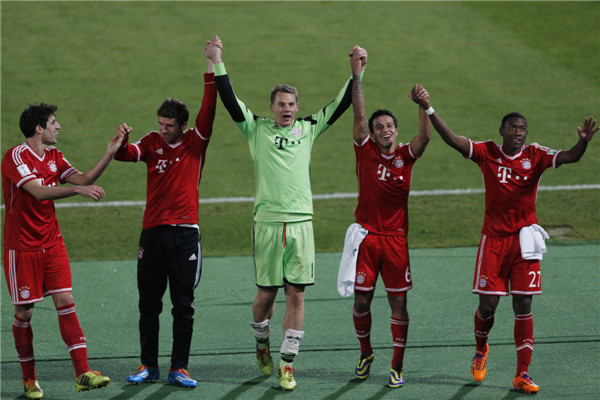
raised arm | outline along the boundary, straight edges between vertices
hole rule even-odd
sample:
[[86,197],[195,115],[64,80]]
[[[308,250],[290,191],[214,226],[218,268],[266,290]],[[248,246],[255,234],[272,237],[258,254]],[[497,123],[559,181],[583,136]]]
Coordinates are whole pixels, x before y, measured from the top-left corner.
[[[219,47],[222,52],[222,43],[219,37],[215,36],[212,40],[208,41],[206,41],[206,44],[204,48],[205,52],[206,55],[210,47],[215,46]],[[207,56],[207,73],[210,74],[214,73],[214,64],[212,60],[212,59]]]
[[[207,72],[204,76],[204,93],[201,107],[197,115],[195,123],[196,128],[204,139],[208,139],[212,134],[212,130],[216,109],[216,101],[217,93],[214,74],[214,65],[211,59],[207,57]],[[207,41],[204,49],[206,55],[210,48],[222,46],[217,36],[213,40]]]
[[569,151],[561,151],[557,156],[557,163],[558,165],[578,162],[585,152],[588,144],[592,139],[594,135],[600,128],[600,127],[595,127],[596,121],[592,115],[584,120],[583,128],[579,127],[577,128],[578,132],[578,141]]
[[362,54],[360,50],[365,50],[356,45],[350,55],[350,63],[352,71],[352,102],[354,114],[354,118],[353,137],[355,142],[359,144],[368,136],[368,124],[365,111],[365,106],[361,80],[361,73],[366,67],[366,59]]
[[[329,103],[318,112],[304,119],[311,119],[316,125],[317,136],[319,135],[327,129],[346,111],[352,102],[353,82],[354,81],[351,76],[346,82],[334,100]],[[358,46],[357,45],[353,51],[358,59],[361,59],[361,70],[359,74],[361,79],[366,66],[368,56],[366,51]]]
[[215,72],[215,81],[218,92],[222,102],[234,121],[234,122],[239,123],[244,122],[245,120],[244,112],[237,99],[222,60],[223,45],[221,39],[217,36],[213,39],[214,45],[212,46],[207,46],[205,49],[206,58],[214,64]]
[[[111,140],[107,146],[107,151],[94,167],[84,173],[78,172],[68,177],[66,181],[74,185],[84,186],[93,184],[103,172],[112,160],[116,153],[121,147],[126,136],[127,136],[131,129],[124,124],[117,129],[115,137]],[[82,193],[74,193],[78,195]]]
[[[410,147],[413,154],[417,157],[421,157],[425,150],[430,140],[431,136],[431,126],[429,118],[425,111],[424,107],[418,107],[419,121],[419,133],[414,137],[410,143]],[[424,96],[428,100],[429,96],[426,90],[422,89],[425,91]],[[417,89],[416,84],[413,90]]]
[[[352,102],[353,80],[351,77],[347,82],[338,95],[333,101],[323,108],[322,112],[327,117],[323,120],[327,126],[332,125],[346,110]],[[353,53],[357,59],[359,59],[361,63],[361,69],[358,76],[361,78],[365,71],[368,58],[366,50],[356,45],[353,49]]]
[[454,134],[439,115],[438,113],[433,110],[429,101],[427,90],[420,85],[415,85],[409,96],[413,101],[421,106],[424,110],[428,110],[429,119],[430,119],[434,127],[438,133],[446,143],[461,153],[466,158],[469,154],[470,145],[468,139],[462,136],[458,136]]

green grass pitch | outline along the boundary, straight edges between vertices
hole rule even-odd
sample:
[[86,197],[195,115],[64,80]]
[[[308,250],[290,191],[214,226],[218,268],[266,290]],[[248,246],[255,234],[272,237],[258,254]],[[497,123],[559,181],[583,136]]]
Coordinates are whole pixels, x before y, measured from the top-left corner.
[[[299,399],[474,399],[517,399],[523,396],[510,390],[516,362],[513,334],[513,316],[510,297],[501,299],[490,336],[491,351],[488,360],[488,377],[480,384],[474,384],[469,370],[474,352],[473,319],[478,297],[470,293],[477,247],[411,250],[411,266],[414,286],[408,295],[410,323],[404,364],[406,383],[402,389],[392,390],[386,388],[393,349],[389,322],[390,310],[380,284],[377,290],[372,309],[373,318],[372,341],[376,358],[371,375],[366,382],[357,382],[352,378],[360,350],[352,324],[352,298],[340,298],[335,287],[340,253],[317,254],[316,284],[306,291],[305,335],[295,364],[298,386],[293,393],[280,392],[276,377],[263,378],[256,365],[252,333],[248,323],[251,318],[251,303],[255,293],[252,256],[205,257],[202,279],[197,290],[195,330],[188,371],[200,382],[195,390],[185,390],[164,384],[170,358],[171,320],[168,292],[165,297],[165,308],[161,317],[160,355],[159,362],[162,372],[160,383],[130,386],[124,380],[139,364],[138,320],[135,261],[73,262],[74,290],[78,314],[87,340],[91,367],[111,377],[113,381],[107,388],[76,395],[72,365],[58,330],[56,314],[50,299],[36,305],[33,321],[38,377],[48,399],[205,399],[242,400],[290,398]],[[596,317],[600,311],[598,242],[550,245],[542,263],[543,294],[534,298],[533,305],[535,345],[530,373],[541,387],[536,399],[596,399],[600,393],[598,381],[600,326]],[[23,391],[17,384],[22,379],[10,328],[11,306],[6,290],[2,290],[2,399],[16,399]],[[272,326],[272,350],[276,362],[283,332],[281,325],[285,306],[281,296],[276,303]]]

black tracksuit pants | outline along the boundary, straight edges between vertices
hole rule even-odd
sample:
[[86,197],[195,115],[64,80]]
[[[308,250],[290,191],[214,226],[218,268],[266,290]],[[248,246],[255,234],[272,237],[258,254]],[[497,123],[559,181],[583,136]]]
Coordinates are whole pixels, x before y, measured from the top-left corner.
[[187,369],[194,321],[194,291],[200,280],[202,265],[201,243],[198,229],[178,226],[164,225],[143,230],[140,236],[137,273],[140,318],[139,323],[141,350],[141,361],[144,366],[158,367],[159,327],[159,316],[162,311],[162,299],[168,283],[172,305],[173,327],[173,338],[170,369]]

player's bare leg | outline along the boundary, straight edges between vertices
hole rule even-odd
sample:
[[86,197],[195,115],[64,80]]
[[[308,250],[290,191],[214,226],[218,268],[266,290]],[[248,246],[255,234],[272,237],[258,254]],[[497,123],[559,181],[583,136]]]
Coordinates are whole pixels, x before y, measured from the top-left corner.
[[257,287],[257,293],[253,302],[253,314],[255,322],[260,322],[266,319],[271,319],[274,311],[274,305],[275,301],[278,291],[278,287],[267,287],[269,288]]
[[283,328],[285,332],[288,329],[301,330],[303,325],[304,315],[304,300],[305,286],[288,284],[286,281],[285,286],[286,308],[283,323]]

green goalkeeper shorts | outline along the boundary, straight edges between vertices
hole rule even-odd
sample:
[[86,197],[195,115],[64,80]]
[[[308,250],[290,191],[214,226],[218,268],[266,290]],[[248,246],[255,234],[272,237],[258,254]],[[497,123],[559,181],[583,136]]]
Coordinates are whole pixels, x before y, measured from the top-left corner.
[[314,269],[315,253],[312,220],[298,222],[254,222],[252,234],[256,280],[257,287],[282,287],[285,281],[291,284],[304,285],[312,285],[314,281]]

